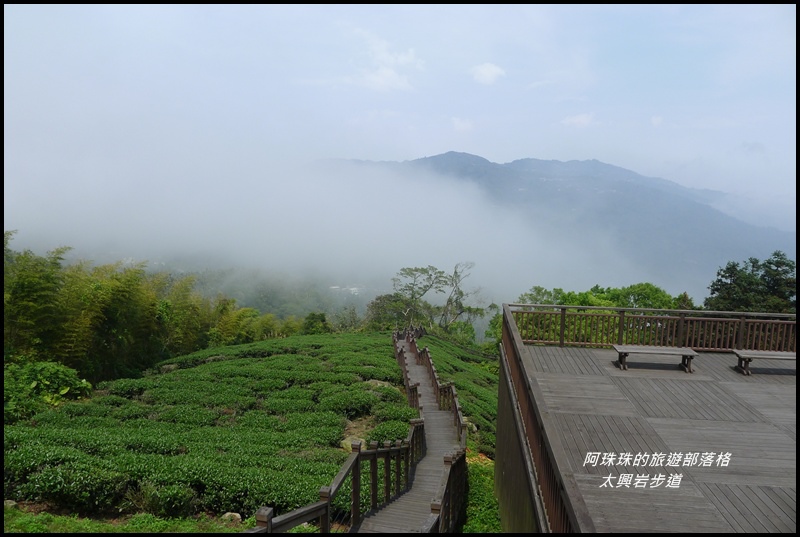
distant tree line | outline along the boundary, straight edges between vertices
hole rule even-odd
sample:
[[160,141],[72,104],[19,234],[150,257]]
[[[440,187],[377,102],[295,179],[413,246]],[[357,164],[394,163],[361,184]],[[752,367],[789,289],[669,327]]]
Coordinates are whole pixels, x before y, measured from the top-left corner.
[[196,277],[145,271],[145,264],[113,264],[93,266],[86,262],[65,265],[64,256],[70,249],[66,247],[56,249],[41,257],[29,250],[13,251],[9,245],[15,231],[5,231],[4,236],[4,363],[55,362],[76,370],[82,377],[92,382],[128,376],[137,376],[160,361],[206,348],[238,344],[302,333],[316,333],[334,330],[323,313],[311,314],[307,319],[290,315],[282,319],[249,307],[238,307],[235,300],[220,294],[210,299],[196,290]]
[[[696,306],[688,293],[684,292],[676,296],[672,296],[664,290],[650,283],[640,283],[621,288],[604,288],[597,285],[584,292],[565,291],[559,288],[549,290],[538,285],[519,295],[517,302],[521,304],[543,304],[621,308],[634,308],[779,313],[796,314],[796,264],[781,251],[776,251],[764,262],[752,257],[742,264],[732,261],[718,270],[715,278],[708,287],[710,293],[702,306]],[[491,320],[485,336],[491,340],[487,345],[492,346],[500,339],[502,318],[498,312]]]

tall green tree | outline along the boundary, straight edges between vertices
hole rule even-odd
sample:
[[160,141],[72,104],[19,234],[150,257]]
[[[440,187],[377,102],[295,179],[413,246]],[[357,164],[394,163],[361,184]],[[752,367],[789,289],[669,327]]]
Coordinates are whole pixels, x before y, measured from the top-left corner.
[[405,298],[399,293],[395,293],[379,295],[377,296],[367,304],[365,319],[366,328],[373,331],[398,330],[408,325],[407,316],[409,309]]
[[325,313],[321,312],[312,312],[305,317],[301,331],[302,334],[320,334],[331,333],[333,330],[328,321]]
[[776,251],[765,261],[752,257],[742,263],[731,261],[717,271],[716,279],[712,281],[708,288],[710,293],[703,303],[706,309],[720,311],[764,312],[775,313],[796,313],[796,264],[781,251]]
[[24,355],[31,359],[48,359],[48,355],[58,336],[60,321],[57,299],[63,283],[62,263],[65,255],[70,249],[66,247],[58,248],[41,257],[29,250],[14,253],[9,247],[9,242],[15,232],[5,232],[4,240],[4,357],[12,360]]
[[562,298],[565,292],[560,288],[556,288],[549,290],[541,286],[532,286],[528,291],[519,295],[517,302],[523,304],[563,304]]
[[[463,323],[472,328],[472,323],[479,317],[485,316],[485,310],[480,307],[468,304],[468,300],[474,298],[480,291],[465,291],[463,284],[465,279],[470,275],[470,271],[475,265],[471,262],[456,263],[452,273],[442,276],[442,287],[447,295],[446,300],[440,311],[439,320],[439,326],[446,332],[455,332],[457,323]],[[474,328],[471,332],[463,327],[459,327],[458,331],[463,334],[473,334],[472,340],[474,341]]]
[[444,286],[448,276],[441,270],[430,265],[426,267],[410,267],[402,268],[392,280],[394,291],[403,298],[406,306],[405,315],[406,324],[411,325],[426,320],[432,325],[435,311],[429,302],[422,299],[430,292],[444,293]]
[[350,305],[342,308],[334,313],[332,323],[331,323],[335,332],[354,332],[359,330],[363,324],[363,320],[359,315],[355,305]]

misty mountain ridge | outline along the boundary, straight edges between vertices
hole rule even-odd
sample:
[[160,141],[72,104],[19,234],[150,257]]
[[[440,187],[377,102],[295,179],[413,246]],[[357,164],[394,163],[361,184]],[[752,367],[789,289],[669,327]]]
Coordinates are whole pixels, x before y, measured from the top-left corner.
[[[687,188],[668,180],[644,176],[597,160],[565,162],[527,158],[501,165],[472,154],[452,152],[403,162],[335,159],[306,164],[276,162],[274,166],[249,169],[239,176],[224,170],[220,189],[186,188],[190,183],[177,182],[180,188],[160,190],[157,196],[144,187],[120,204],[112,189],[101,190],[84,205],[61,204],[51,212],[23,213],[5,225],[20,232],[10,247],[43,252],[62,245],[72,248],[67,260],[91,260],[94,264],[147,261],[151,269],[201,276],[206,294],[221,292],[236,299],[238,304],[283,315],[304,315],[312,311],[335,311],[343,305],[354,305],[362,312],[372,297],[393,291],[392,278],[404,267],[434,266],[448,272],[459,262],[475,263],[465,287],[481,289],[481,306],[513,302],[533,286],[579,292],[595,286],[620,288],[647,281],[675,296],[685,291],[701,305],[718,270],[730,262],[769,258],[777,249],[796,259],[796,233],[743,222],[715,208],[726,193]],[[357,295],[341,290],[359,288]]]
[[[559,258],[559,263],[570,262],[566,251],[585,252],[597,247],[597,283],[608,287],[607,273],[618,263],[619,272],[632,272],[635,278],[627,284],[649,281],[676,295],[675,289],[684,290],[701,303],[718,269],[731,261],[742,262],[750,258],[767,259],[776,250],[783,251],[791,259],[796,259],[796,233],[745,222],[715,208],[728,194],[719,191],[688,188],[666,179],[646,177],[632,171],[595,160],[567,162],[529,158],[498,164],[476,155],[451,151],[443,154],[403,162],[345,161],[363,168],[392,170],[399,173],[427,173],[432,178],[447,178],[456,184],[474,184],[495,204],[526,219],[536,235],[557,237],[551,247],[539,252],[542,261]],[[592,271],[594,255],[588,255],[586,271]],[[528,247],[524,238],[517,243],[522,250]],[[508,233],[500,227],[498,233]]]

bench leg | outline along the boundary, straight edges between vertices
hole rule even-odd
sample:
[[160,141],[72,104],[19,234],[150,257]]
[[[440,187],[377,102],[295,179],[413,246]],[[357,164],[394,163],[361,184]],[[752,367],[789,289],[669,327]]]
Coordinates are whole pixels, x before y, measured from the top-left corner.
[[691,365],[693,357],[691,356],[683,356],[682,359],[680,366],[683,369],[688,373],[693,373],[693,370]]
[[628,353],[619,353],[618,362],[621,370],[627,370],[627,364],[626,359],[628,355]]
[[749,359],[737,358],[738,363],[737,368],[742,374],[748,376],[751,374],[749,365],[752,360]]

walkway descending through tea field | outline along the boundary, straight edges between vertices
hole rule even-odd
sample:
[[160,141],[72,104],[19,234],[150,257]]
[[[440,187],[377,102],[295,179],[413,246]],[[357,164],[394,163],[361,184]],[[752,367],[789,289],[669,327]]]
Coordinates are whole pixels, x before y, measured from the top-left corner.
[[459,450],[458,434],[453,418],[453,413],[448,410],[439,410],[437,399],[428,370],[424,365],[418,365],[414,351],[409,342],[401,339],[397,344],[402,348],[406,365],[411,383],[419,382],[418,392],[420,405],[424,419],[426,454],[416,465],[411,481],[411,489],[377,511],[366,516],[358,526],[351,528],[350,533],[420,533],[431,515],[431,503],[439,488],[444,468],[444,456]]

